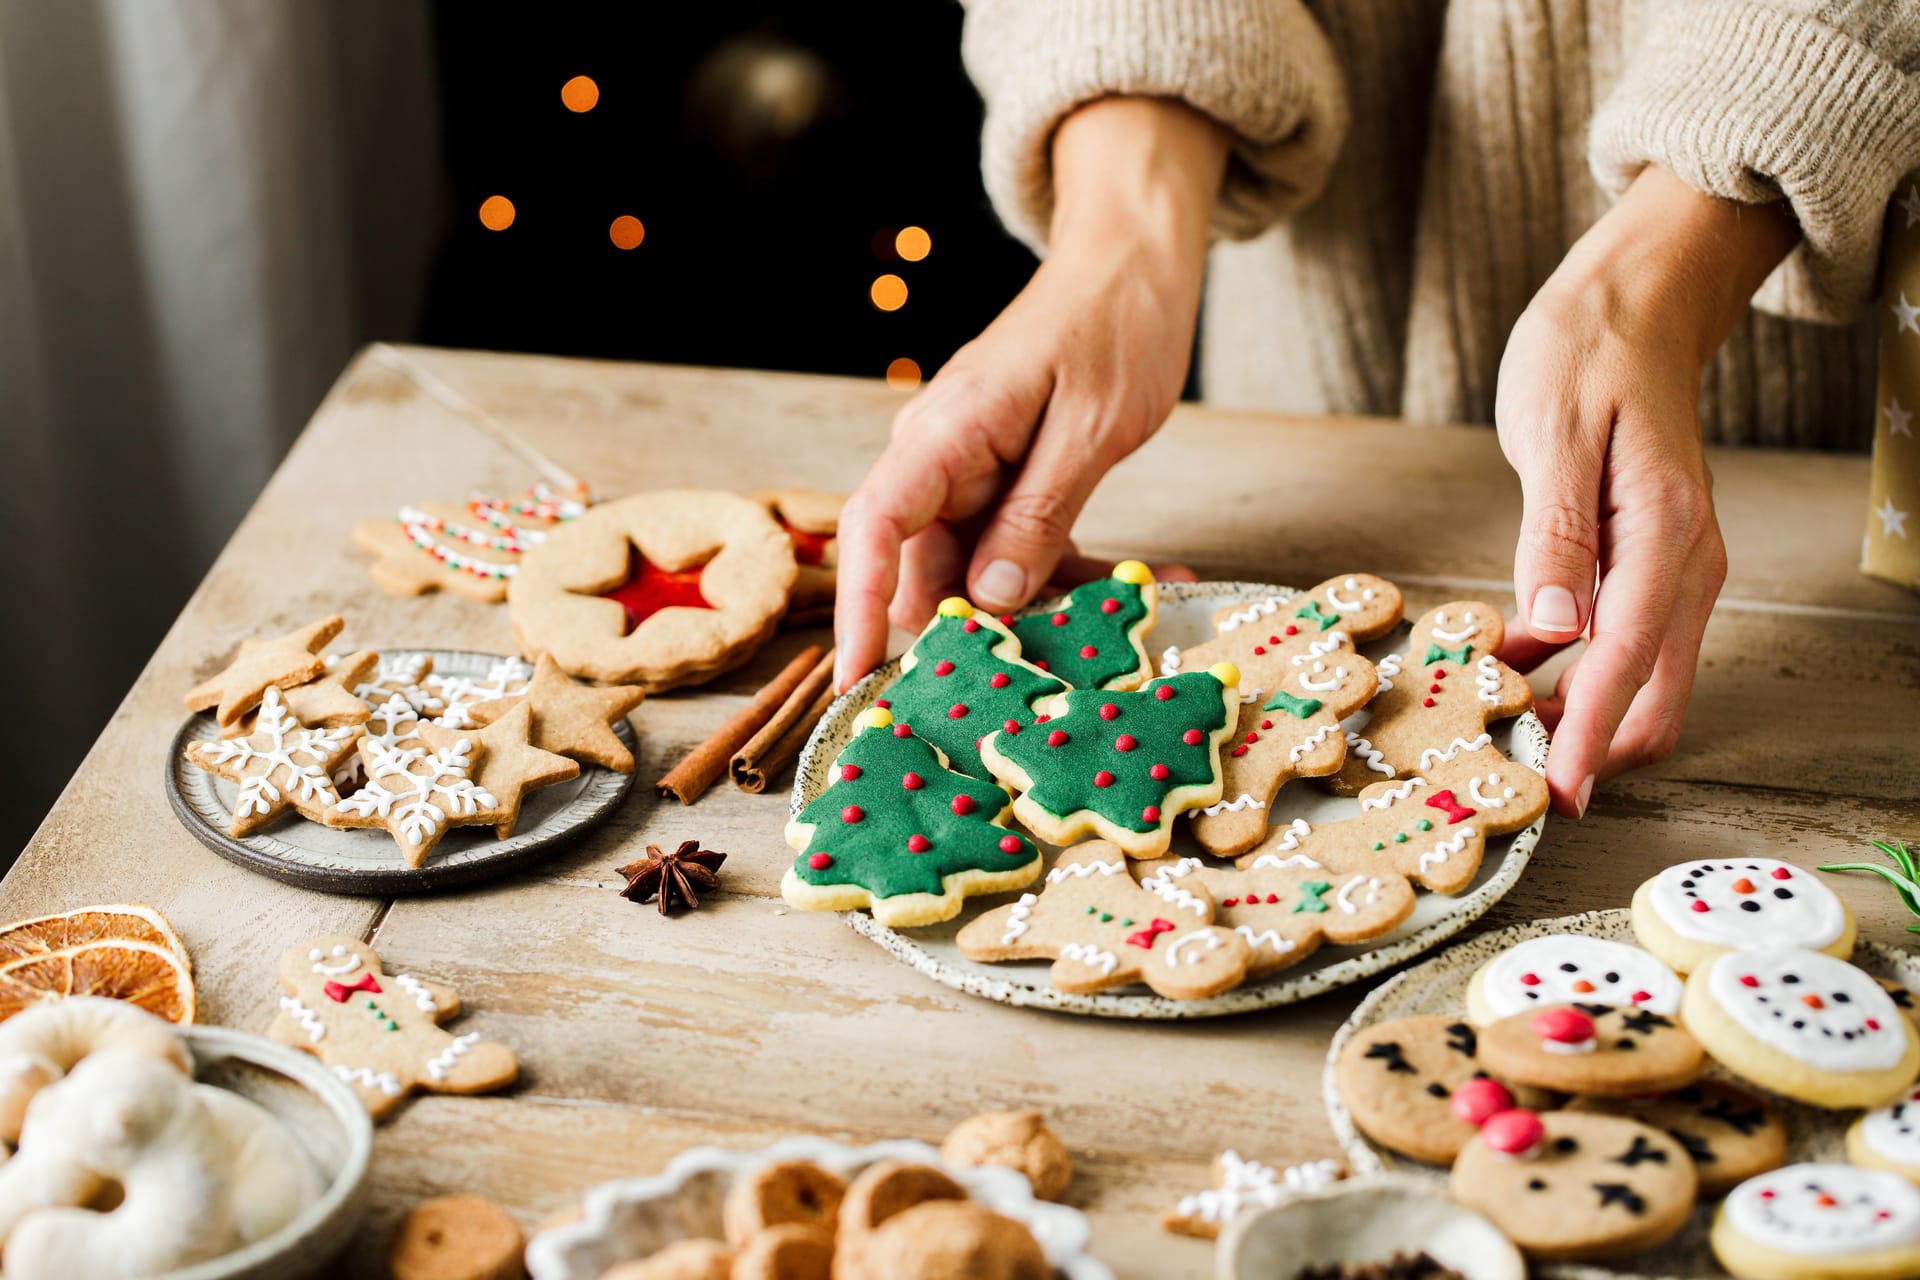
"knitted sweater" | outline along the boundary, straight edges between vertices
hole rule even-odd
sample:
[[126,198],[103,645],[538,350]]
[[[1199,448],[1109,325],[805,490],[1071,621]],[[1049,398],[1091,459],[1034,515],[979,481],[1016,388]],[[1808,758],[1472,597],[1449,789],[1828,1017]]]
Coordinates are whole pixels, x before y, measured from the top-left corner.
[[1805,235],[1705,372],[1699,412],[1708,440],[1823,448],[1862,448],[1873,432],[1872,326],[1859,324],[1874,283],[1885,209],[1899,175],[1920,166],[1920,0],[968,0],[963,53],[987,106],[982,158],[988,190],[1011,232],[1042,252],[1052,203],[1049,154],[1054,128],[1074,107],[1109,93],[1179,98],[1223,123],[1234,135],[1227,176],[1217,201],[1201,343],[1201,391],[1215,405],[1300,412],[1389,414],[1422,421],[1491,422],[1500,352],[1514,321],[1572,244],[1646,163],[1659,163],[1698,189],[1745,203],[1789,200]]

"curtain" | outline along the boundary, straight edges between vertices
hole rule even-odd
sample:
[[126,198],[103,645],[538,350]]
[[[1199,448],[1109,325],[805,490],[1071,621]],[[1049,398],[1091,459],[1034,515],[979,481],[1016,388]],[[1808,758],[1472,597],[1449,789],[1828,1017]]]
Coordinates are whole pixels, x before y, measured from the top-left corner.
[[442,225],[430,20],[425,0],[0,0],[0,456],[10,497],[0,649],[17,727],[31,726],[40,748],[14,752],[0,841],[0,866],[26,838],[352,350],[367,339],[410,337],[422,302],[430,253]]

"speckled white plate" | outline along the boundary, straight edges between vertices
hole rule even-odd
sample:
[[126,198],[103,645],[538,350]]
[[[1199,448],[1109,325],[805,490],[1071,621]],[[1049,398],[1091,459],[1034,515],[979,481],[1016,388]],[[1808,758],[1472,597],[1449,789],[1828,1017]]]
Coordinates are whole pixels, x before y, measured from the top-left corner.
[[[1392,1173],[1423,1177],[1443,1185],[1448,1171],[1414,1161],[1379,1147],[1358,1132],[1334,1085],[1334,1066],[1351,1035],[1386,1020],[1418,1015],[1464,1016],[1468,983],[1474,971],[1494,955],[1528,938],[1557,933],[1575,933],[1635,943],[1628,909],[1611,909],[1521,924],[1476,937],[1392,978],[1369,995],[1332,1039],[1323,1075],[1323,1098],[1332,1128],[1355,1174]],[[1576,1280],[1615,1280],[1623,1276],[1677,1280],[1726,1276],[1711,1254],[1707,1238],[1716,1201],[1697,1206],[1689,1224],[1673,1240],[1630,1261],[1631,1270],[1574,1264],[1540,1266],[1533,1274]],[[1775,1098],[1769,1103],[1781,1113],[1789,1128],[1788,1162],[1844,1160],[1844,1132],[1857,1112],[1823,1110]],[[1920,956],[1880,944],[1861,940],[1851,960],[1870,974],[1920,992]]]
[[1058,1274],[1069,1280],[1113,1280],[1111,1269],[1085,1253],[1092,1232],[1084,1215],[1073,1208],[1036,1199],[1023,1175],[1003,1167],[951,1168],[933,1147],[917,1141],[897,1140],[856,1148],[820,1137],[795,1137],[758,1151],[742,1152],[704,1146],[680,1153],[656,1176],[605,1183],[587,1193],[579,1220],[537,1234],[528,1244],[524,1260],[533,1280],[595,1280],[618,1262],[645,1257],[680,1239],[722,1237],[722,1205],[734,1180],[749,1171],[780,1160],[808,1160],[847,1179],[882,1160],[904,1160],[945,1169],[978,1203],[1028,1226]]
[[[1399,928],[1361,947],[1324,946],[1302,963],[1204,1000],[1178,1001],[1156,996],[1140,985],[1092,995],[1062,993],[1051,985],[1047,960],[988,965],[964,958],[954,941],[959,929],[976,915],[1010,899],[1011,894],[970,899],[957,919],[907,933],[878,924],[865,910],[845,913],[850,926],[902,961],[944,985],[1001,1003],[1105,1017],[1159,1019],[1210,1017],[1290,1004],[1359,981],[1430,949],[1479,918],[1516,884],[1539,840],[1545,817],[1517,833],[1490,841],[1481,869],[1467,890],[1455,896],[1422,893],[1412,915]],[[1287,593],[1289,589],[1259,582],[1161,583],[1158,621],[1146,640],[1150,653],[1194,646],[1211,636],[1211,615],[1223,605]],[[799,758],[789,807],[795,815],[824,789],[832,761],[851,738],[856,718],[900,673],[897,659],[869,675],[830,706]],[[1284,825],[1298,817],[1317,824],[1353,816],[1358,807],[1351,797],[1334,797],[1304,779],[1283,787],[1269,812],[1270,825]],[[1518,761],[1543,771],[1549,742],[1544,726],[1532,712],[1493,728],[1493,743]],[[1406,625],[1360,648],[1374,660],[1404,647],[1410,627]],[[1183,822],[1175,826],[1173,854],[1202,856]],[[1365,721],[1364,711],[1346,723],[1352,729]],[[1030,612],[1055,607],[1050,601],[1034,605]],[[1049,859],[1058,850],[1042,844]]]

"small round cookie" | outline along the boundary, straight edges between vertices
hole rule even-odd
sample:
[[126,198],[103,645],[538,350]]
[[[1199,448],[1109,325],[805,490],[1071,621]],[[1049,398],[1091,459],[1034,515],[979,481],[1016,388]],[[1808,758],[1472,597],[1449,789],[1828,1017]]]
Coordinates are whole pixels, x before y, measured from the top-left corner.
[[831,1232],[838,1215],[847,1187],[838,1176],[806,1160],[772,1162],[739,1178],[728,1191],[723,1207],[724,1234],[728,1243],[737,1249],[765,1228],[792,1223],[819,1226]]
[[1707,1080],[1658,1096],[1629,1098],[1576,1097],[1568,1102],[1566,1110],[1623,1116],[1658,1129],[1677,1140],[1693,1160],[1700,1179],[1700,1194],[1703,1199],[1717,1198],[1749,1178],[1781,1166],[1786,1157],[1788,1132],[1784,1121],[1751,1093],[1720,1081]]
[[1054,1273],[1035,1237],[1024,1225],[969,1201],[929,1201],[904,1210],[879,1227],[864,1244],[856,1268],[842,1273],[848,1280],[1048,1280]]
[[1631,1254],[1663,1242],[1685,1225],[1695,1198],[1698,1183],[1693,1164],[1672,1137],[1637,1122],[1601,1115],[1509,1109],[1486,1118],[1479,1136],[1463,1146],[1451,1172],[1450,1190],[1455,1200],[1486,1215],[1535,1261],[1600,1260]]
[[[1456,1019],[1427,1015],[1388,1020],[1359,1030],[1347,1042],[1335,1067],[1335,1085],[1356,1126],[1373,1142],[1414,1159],[1438,1165],[1449,1164],[1476,1130],[1453,1110],[1452,1097],[1463,1083],[1486,1076],[1479,1054],[1480,1037],[1474,1027]],[[1523,1107],[1544,1107],[1551,1101],[1546,1095],[1519,1087],[1511,1093]]]
[[894,1215],[914,1205],[931,1200],[966,1200],[967,1195],[964,1189],[944,1172],[932,1166],[902,1161],[882,1161],[863,1170],[848,1186],[837,1215],[840,1234],[870,1232]]
[[829,1227],[815,1224],[786,1223],[763,1229],[748,1240],[733,1259],[729,1280],[831,1280],[835,1247],[834,1235]]
[[525,554],[508,590],[509,615],[518,645],[529,658],[548,653],[567,673],[603,684],[637,684],[652,692],[706,680],[747,660],[773,632],[785,611],[797,568],[789,537],[761,505],[739,495],[715,491],[682,490],[644,493],[599,505],[557,529]]
[[1688,1028],[1713,1057],[1736,1074],[1777,1093],[1827,1108],[1873,1107],[1894,1099],[1920,1075],[1920,1037],[1877,981],[1853,965],[1820,952],[1792,948],[1727,952],[1690,975],[1681,1014]]
[[393,1280],[516,1280],[523,1274],[522,1259],[525,1241],[517,1224],[497,1204],[479,1195],[452,1195],[421,1201],[403,1218],[388,1249],[388,1271]]
[[1841,899],[1810,872],[1774,858],[1750,857],[1724,860],[1703,860],[1670,866],[1638,887],[1632,901],[1632,923],[1637,941],[1679,973],[1687,974],[1727,951],[1757,946],[1789,946],[1821,951],[1844,960],[1852,954],[1856,932],[1854,917]]
[[1680,1009],[1683,982],[1669,967],[1646,951],[1621,942],[1575,934],[1556,934],[1527,939],[1488,960],[1471,976],[1467,999],[1468,1020],[1483,1026],[1517,1013],[1554,1004],[1579,1003],[1616,1006],[1635,1005],[1669,1017]]
[[1556,1092],[1616,1097],[1644,1095],[1680,1088],[1695,1082],[1705,1065],[1705,1055],[1698,1041],[1672,1019],[1643,1008],[1567,1004],[1511,1015],[1480,1029],[1480,1061],[1502,1078]]
[[979,1114],[961,1122],[948,1135],[939,1149],[943,1160],[954,1167],[974,1167],[991,1164],[1010,1168],[1026,1176],[1035,1194],[1043,1199],[1058,1201],[1065,1195],[1072,1177],[1072,1157],[1059,1137],[1048,1127],[1041,1112],[1031,1111]]
[[707,1239],[684,1239],[673,1243],[644,1259],[629,1261],[615,1265],[600,1276],[598,1280],[731,1280],[731,1253],[723,1242]]
[[1900,1099],[1864,1113],[1849,1128],[1846,1135],[1846,1157],[1855,1164],[1887,1170],[1920,1184],[1920,1086],[1910,1090]]
[[1714,1255],[1729,1272],[1743,1280],[1895,1280],[1920,1274],[1920,1190],[1893,1173],[1843,1164],[1795,1164],[1748,1180],[1728,1194],[1713,1222],[1710,1239]]

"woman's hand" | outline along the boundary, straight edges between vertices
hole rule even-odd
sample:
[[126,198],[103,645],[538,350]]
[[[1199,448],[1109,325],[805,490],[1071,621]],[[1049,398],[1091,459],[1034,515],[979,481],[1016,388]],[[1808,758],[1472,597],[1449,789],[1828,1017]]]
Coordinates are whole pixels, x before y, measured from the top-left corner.
[[1056,572],[1077,516],[1104,473],[1153,434],[1176,402],[1186,376],[1200,293],[1209,216],[1224,170],[1227,137],[1219,125],[1174,101],[1116,98],[1083,106],[1061,125],[1054,144],[1055,207],[1050,254],[1021,293],[981,336],[960,350],[895,417],[890,444],[845,506],[838,529],[837,686],[844,689],[884,658],[888,623],[917,628],[947,595],[966,594],[986,608],[1007,611],[1032,599]]
[[1666,757],[1677,741],[1705,626],[1726,574],[1727,554],[1716,521],[1696,410],[1702,369],[1745,309],[1752,293],[1797,240],[1798,231],[1782,207],[1739,205],[1701,194],[1658,167],[1645,170],[1616,205],[1577,243],[1519,320],[1509,339],[1500,372],[1495,414],[1502,447],[1523,482],[1524,514],[1514,568],[1522,624],[1501,656],[1523,670],[1588,632],[1589,646],[1538,709],[1554,730],[1547,775],[1557,809],[1569,817],[1584,814],[1595,781]]

